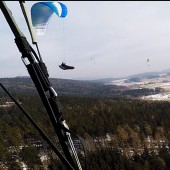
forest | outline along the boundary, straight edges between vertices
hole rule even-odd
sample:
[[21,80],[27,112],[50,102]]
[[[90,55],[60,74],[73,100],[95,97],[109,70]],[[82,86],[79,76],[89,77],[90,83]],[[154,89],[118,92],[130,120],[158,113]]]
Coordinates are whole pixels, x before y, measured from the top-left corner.
[[[59,108],[62,112],[64,118],[69,126],[70,130],[74,132],[83,138],[86,146],[87,169],[92,170],[98,169],[107,170],[116,169],[133,170],[166,169],[170,169],[170,154],[169,150],[170,132],[170,102],[148,101],[144,101],[136,99],[117,97],[110,98],[103,97],[60,95],[59,97]],[[0,106],[0,165],[1,169],[7,168],[12,170],[21,169],[21,162],[23,162],[31,169],[65,169],[65,167],[56,156],[48,145],[21,111],[14,105],[7,107],[2,107]],[[22,106],[32,117],[48,136],[58,145],[57,139],[48,116],[37,93],[32,94],[16,93],[14,91],[13,95],[20,102]],[[85,157],[85,154],[80,143],[77,149],[83,168],[85,165],[84,161]],[[12,101],[3,93],[1,96],[1,101]],[[39,158],[44,154],[49,158],[43,161]]]

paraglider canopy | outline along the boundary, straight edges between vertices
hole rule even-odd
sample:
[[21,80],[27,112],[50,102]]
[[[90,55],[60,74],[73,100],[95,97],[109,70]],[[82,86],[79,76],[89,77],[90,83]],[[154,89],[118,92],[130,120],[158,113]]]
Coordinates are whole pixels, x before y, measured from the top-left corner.
[[63,18],[67,15],[67,8],[63,3],[54,1],[55,2],[39,2],[34,4],[31,8],[31,14],[32,24],[36,31],[37,35],[44,35],[46,31],[48,24],[52,15],[53,14],[55,13],[58,17]]
[[[63,18],[67,16],[68,11],[66,6],[63,3],[54,1],[55,2],[51,2],[47,1],[49,2],[39,2],[34,4],[31,8],[31,18],[33,27],[34,27],[37,34],[38,35],[44,35],[48,26],[50,19],[54,13],[55,14],[60,18]],[[63,62],[59,67],[64,70],[74,69],[74,67],[73,66],[69,66],[67,65]]]

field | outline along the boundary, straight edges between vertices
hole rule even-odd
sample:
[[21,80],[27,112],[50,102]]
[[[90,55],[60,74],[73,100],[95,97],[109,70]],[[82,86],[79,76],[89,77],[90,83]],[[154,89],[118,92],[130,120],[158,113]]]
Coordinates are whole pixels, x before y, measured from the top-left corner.
[[152,100],[159,100],[170,101],[170,75],[164,74],[159,74],[161,75],[150,78],[152,77],[144,77],[136,79],[122,79],[111,81],[110,85],[111,84],[112,84],[120,86],[125,86],[129,88],[130,89],[140,89],[145,88],[154,89],[159,88],[161,92],[158,94],[146,96],[142,96],[141,98],[143,99]]

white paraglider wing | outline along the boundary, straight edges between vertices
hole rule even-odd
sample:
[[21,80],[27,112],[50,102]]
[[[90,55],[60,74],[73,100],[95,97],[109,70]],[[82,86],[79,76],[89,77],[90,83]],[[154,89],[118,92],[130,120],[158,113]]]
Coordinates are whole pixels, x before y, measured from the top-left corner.
[[58,17],[63,18],[67,15],[67,8],[63,3],[59,2],[37,2],[39,3],[35,3],[31,8],[31,14],[32,24],[36,31],[37,35],[44,35],[47,29],[50,19],[54,13],[58,16]]

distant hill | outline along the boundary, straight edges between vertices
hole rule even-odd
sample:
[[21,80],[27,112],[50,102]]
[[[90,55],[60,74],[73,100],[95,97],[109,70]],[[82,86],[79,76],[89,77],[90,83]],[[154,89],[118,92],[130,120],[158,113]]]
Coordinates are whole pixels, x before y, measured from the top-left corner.
[[[146,88],[142,89],[134,89],[119,83],[120,84],[116,84],[112,82],[115,80],[121,82],[123,79],[124,83],[131,83],[142,82],[144,78],[145,79],[149,79],[151,80],[158,77],[165,75],[169,75],[169,73],[159,72],[149,72],[145,73],[137,74],[122,78],[111,78],[92,80],[75,80],[67,79],[49,78],[51,85],[56,91],[58,95],[71,95],[92,96],[111,97],[120,96],[118,97],[131,96],[136,96],[134,97],[145,95],[150,95],[154,94],[154,91]],[[23,93],[32,94],[37,93],[35,86],[30,77],[21,77],[17,76],[19,77],[9,78],[0,78],[0,83],[1,83],[10,91],[14,93]],[[2,92],[2,89],[0,89],[0,92]]]
[[163,75],[170,75],[170,69],[165,69],[165,70],[158,72],[147,72],[136,74],[130,75],[130,76],[115,78],[109,78],[96,80],[92,80],[92,82],[96,82],[105,84],[109,84],[113,81],[116,80],[127,79],[127,81],[132,81],[136,82],[137,80],[139,81],[141,79],[146,79],[144,78],[150,79],[162,76]]
[[136,74],[126,77],[129,78],[150,78],[157,77],[163,72],[147,72],[145,73]]
[[107,84],[112,81],[114,80],[118,80],[120,78],[104,78],[104,79],[90,80],[86,80],[86,82],[98,83],[103,84]]
[[[56,91],[59,95],[72,95],[91,96],[101,96],[108,97],[117,95],[121,95],[120,94],[122,90],[126,90],[126,87],[122,87],[114,85],[105,85],[99,81],[94,81],[76,80],[65,79],[49,78],[51,85]],[[32,79],[28,77],[17,77],[13,78],[0,78],[0,83],[1,83],[10,91],[14,93],[25,93],[30,94],[37,93],[37,91],[33,82],[32,83]],[[1,92],[3,90],[1,89],[0,89]]]

